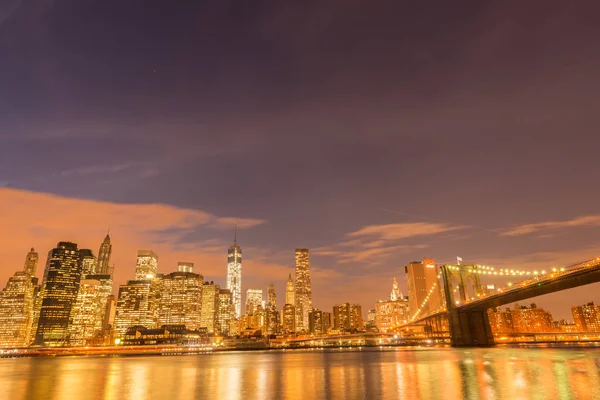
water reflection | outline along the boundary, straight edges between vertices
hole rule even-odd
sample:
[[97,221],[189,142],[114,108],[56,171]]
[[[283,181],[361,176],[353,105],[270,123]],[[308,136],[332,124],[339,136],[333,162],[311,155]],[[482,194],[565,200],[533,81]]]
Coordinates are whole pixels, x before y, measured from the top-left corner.
[[514,348],[468,349],[431,348],[427,349],[367,349],[357,350],[234,352],[195,356],[165,357],[67,357],[0,360],[0,399],[47,399],[51,400],[74,399],[106,400],[113,399],[179,399],[202,398],[237,399],[453,399],[600,399],[600,349],[534,349]]

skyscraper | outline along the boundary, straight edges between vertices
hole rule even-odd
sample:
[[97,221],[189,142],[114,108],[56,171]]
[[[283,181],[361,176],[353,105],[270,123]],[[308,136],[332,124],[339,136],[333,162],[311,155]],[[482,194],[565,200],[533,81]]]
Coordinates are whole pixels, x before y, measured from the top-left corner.
[[98,254],[98,259],[95,274],[111,274],[110,261],[112,251],[112,247],[109,234],[108,233],[100,246]]
[[31,248],[30,252],[27,254],[24,267],[24,272],[29,275],[29,276],[34,277],[36,272],[37,266],[38,264],[39,256],[37,252],[35,252],[34,248]]
[[263,296],[262,289],[248,289],[246,295],[246,304],[245,315],[254,315],[259,306],[262,306]]
[[299,332],[304,331],[308,331],[309,325],[309,312],[312,308],[312,297],[310,273],[310,268],[309,249],[303,248],[295,248],[295,296],[296,320],[296,330]]
[[220,287],[212,282],[205,282],[202,291],[201,318],[200,326],[206,328],[209,333],[213,333],[218,331],[219,317]]
[[296,332],[295,322],[296,320],[295,306],[289,303],[284,305],[281,312],[281,319],[283,332],[287,334],[292,334]]
[[77,299],[73,305],[69,327],[69,344],[75,346],[83,346],[93,344],[98,341],[102,333],[101,329],[105,308],[106,302],[101,300],[100,280],[92,279],[81,279]]
[[118,299],[116,305],[116,313],[114,323],[115,334],[121,339],[129,327],[139,325],[149,328],[154,328],[157,324],[157,320],[158,296],[160,292],[160,280],[156,279],[152,280],[130,280],[126,284],[119,287]]
[[97,260],[93,253],[90,249],[79,249],[82,267],[82,275],[86,275],[95,273]]
[[285,304],[288,304],[295,305],[295,297],[294,293],[295,289],[294,286],[294,282],[292,278],[290,272],[288,279],[286,283],[286,299]]
[[232,323],[234,311],[233,303],[232,305],[231,300],[231,291],[228,289],[220,289],[219,296],[218,328],[218,332],[222,335],[227,336],[234,334],[232,331]]
[[72,307],[77,298],[82,271],[82,264],[77,244],[69,242],[59,242],[56,248],[49,252],[40,294],[41,298],[41,304],[35,342],[41,345],[63,345],[67,343],[68,328]]
[[5,288],[0,293],[0,347],[20,347],[29,345],[30,341],[33,318],[35,294],[37,280],[34,276],[37,267],[38,255],[33,248],[27,255],[23,271],[18,271],[9,279]]
[[427,297],[430,290],[433,290],[423,308],[420,312],[420,315],[425,315],[430,311],[432,311],[439,307],[443,306],[440,286],[438,283],[438,269],[433,259],[424,258],[422,262],[415,261],[408,264],[405,268],[407,282],[409,302],[409,309],[411,316],[415,315]]
[[195,330],[200,327],[202,294],[203,284],[203,276],[195,273],[178,271],[167,274],[161,277],[162,283],[160,296],[158,302],[157,326],[168,325],[185,325],[187,329]]
[[135,276],[135,280],[141,280],[152,279],[156,277],[158,273],[158,257],[153,251],[149,250],[138,250],[137,260],[136,267]]
[[242,251],[241,247],[237,245],[237,229],[235,229],[234,236],[234,244],[228,248],[227,269],[227,279],[226,288],[231,291],[232,299],[232,303],[234,306],[235,314],[235,318],[239,318],[242,311],[241,307],[242,303]]
[[275,285],[273,284],[269,284],[268,287],[268,296],[267,305],[270,306],[276,307],[276,300]]

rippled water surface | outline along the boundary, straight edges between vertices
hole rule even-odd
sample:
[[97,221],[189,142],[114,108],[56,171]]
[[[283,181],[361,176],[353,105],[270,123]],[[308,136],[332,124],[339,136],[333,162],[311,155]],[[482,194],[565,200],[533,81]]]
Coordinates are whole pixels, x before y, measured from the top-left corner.
[[260,352],[228,352],[190,356],[138,357],[75,357],[0,359],[0,399],[136,399],[193,399],[200,398],[223,399],[453,399],[600,399],[600,349],[580,348],[572,349],[528,348],[456,349],[445,348],[380,350],[364,349],[360,350],[268,351]]

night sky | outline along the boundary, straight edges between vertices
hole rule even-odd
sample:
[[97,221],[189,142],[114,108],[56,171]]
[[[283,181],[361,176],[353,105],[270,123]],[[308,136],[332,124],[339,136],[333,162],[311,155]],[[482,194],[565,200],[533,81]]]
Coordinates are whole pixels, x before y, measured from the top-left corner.
[[[345,301],[362,303],[364,312],[389,294],[393,277],[397,277],[405,294],[404,264],[430,256],[439,263],[452,262],[460,255],[466,263],[546,269],[600,256],[600,27],[597,1],[448,2],[322,0],[318,1],[244,0],[166,1],[144,0],[2,0],[0,10],[0,285],[22,265],[30,246],[41,252],[38,276],[42,275],[47,251],[63,239],[97,250],[110,224],[114,247],[113,257],[118,285],[133,277],[137,248],[149,248],[158,253],[160,272],[175,271],[177,261],[192,261],[205,278],[225,285],[226,252],[233,239],[233,224],[238,223],[238,242],[244,249],[243,292],[275,282],[281,307],[286,277],[293,271],[294,247],[310,247],[314,306],[324,309]],[[570,317],[570,305],[599,300],[597,284],[538,299],[558,317]]]

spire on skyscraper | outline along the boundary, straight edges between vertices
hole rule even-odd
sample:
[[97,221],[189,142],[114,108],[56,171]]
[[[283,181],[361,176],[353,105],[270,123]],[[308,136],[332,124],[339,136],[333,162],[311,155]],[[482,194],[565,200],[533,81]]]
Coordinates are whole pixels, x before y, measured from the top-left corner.
[[399,289],[398,284],[395,277],[394,276],[393,282],[393,286],[392,291],[390,295],[390,300],[393,301],[402,300],[403,297],[402,294]]

